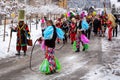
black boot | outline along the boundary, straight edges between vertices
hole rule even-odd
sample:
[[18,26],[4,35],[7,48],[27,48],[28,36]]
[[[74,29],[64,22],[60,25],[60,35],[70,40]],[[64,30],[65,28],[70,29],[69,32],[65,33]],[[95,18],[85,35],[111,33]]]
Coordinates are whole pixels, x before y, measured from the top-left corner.
[[26,51],[24,51],[24,56],[26,56]]
[[80,52],[79,48],[76,48],[78,49],[74,52]]
[[110,39],[108,39],[108,41],[113,41]]
[[20,52],[19,50],[17,54],[14,55],[19,56],[20,56]]
[[85,49],[84,47],[82,51],[85,51]]
[[73,44],[73,42],[70,43]]

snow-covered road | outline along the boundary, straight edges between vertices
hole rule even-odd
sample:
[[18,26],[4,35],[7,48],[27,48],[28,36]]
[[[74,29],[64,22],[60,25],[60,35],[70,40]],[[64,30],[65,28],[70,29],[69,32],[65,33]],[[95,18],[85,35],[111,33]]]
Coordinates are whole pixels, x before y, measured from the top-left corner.
[[[97,66],[97,68],[101,66],[102,52],[101,38],[97,38],[95,37],[91,40],[90,45],[90,49],[86,52],[82,52],[82,51],[78,53],[74,53],[71,49],[71,44],[69,43],[64,46],[60,51],[56,51],[56,56],[60,61],[62,66],[62,70],[60,72],[50,75],[46,75],[39,72],[34,72],[29,69],[29,55],[25,57],[17,58],[19,57],[6,59],[5,60],[0,62],[2,66],[0,66],[0,75],[1,75],[0,79],[3,80],[80,80],[84,76],[90,71],[91,71],[92,68]],[[39,66],[43,59],[44,59],[44,55],[41,51],[39,46],[36,46],[34,52],[33,59],[32,64],[33,62],[32,68],[37,71],[38,71]],[[30,47],[28,53],[30,53],[30,49],[31,51]],[[90,79],[85,79],[88,80]]]
[[[72,48],[71,44],[69,43],[66,44],[61,50],[57,51],[56,52],[56,57],[59,59],[62,66],[62,70],[59,72],[54,74],[48,75],[43,74],[39,72],[39,66],[42,62],[44,58],[44,53],[40,50],[40,46],[38,45],[36,45],[34,50],[32,64],[32,68],[38,72],[34,72],[29,69],[29,62],[31,47],[28,50],[27,55],[26,57],[20,56],[22,57],[15,57],[5,58],[1,60],[0,61],[0,80],[120,80],[120,40],[120,32],[118,36],[119,37],[114,37],[112,42],[109,42],[106,37],[92,37],[91,41],[90,42],[90,47],[88,51],[84,52],[74,53],[71,48]],[[60,46],[62,44],[60,44],[56,46]],[[81,49],[82,51],[82,48]]]

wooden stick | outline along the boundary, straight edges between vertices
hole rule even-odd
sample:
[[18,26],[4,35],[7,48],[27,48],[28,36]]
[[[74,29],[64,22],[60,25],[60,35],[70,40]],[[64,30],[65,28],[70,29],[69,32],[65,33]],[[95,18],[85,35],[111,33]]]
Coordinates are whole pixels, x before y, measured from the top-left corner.
[[4,26],[4,32],[3,37],[3,41],[5,41],[5,37],[6,27],[6,16],[5,14]]
[[38,29],[37,24],[37,14],[36,17],[36,31]]
[[30,33],[31,31],[31,15],[30,17]]
[[12,37],[12,30],[11,28],[10,35],[10,39],[8,47],[8,51],[6,52],[9,52],[10,48],[11,41]]
[[106,1],[104,1],[103,4],[104,6],[104,10],[106,14]]
[[[6,52],[9,52],[10,48],[11,41],[12,37],[12,30],[11,28],[10,34],[10,38],[8,47],[8,51]],[[13,26],[13,17],[12,19],[12,28]]]

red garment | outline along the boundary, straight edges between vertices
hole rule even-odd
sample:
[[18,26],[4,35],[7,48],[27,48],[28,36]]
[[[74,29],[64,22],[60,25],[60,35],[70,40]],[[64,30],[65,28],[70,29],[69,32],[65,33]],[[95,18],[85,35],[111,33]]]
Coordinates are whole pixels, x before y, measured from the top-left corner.
[[73,43],[76,39],[76,33],[74,32],[70,34],[71,43],[72,41]]
[[112,26],[108,26],[108,39],[111,40],[112,40]]
[[113,24],[112,23],[110,20],[107,22],[107,26],[108,24],[109,26]]
[[76,27],[76,24],[75,23],[71,23],[70,28],[70,37],[72,44],[76,39],[76,29],[75,31]]
[[45,23],[45,19],[43,17],[41,20],[41,23]]
[[70,27],[71,25],[71,28],[70,28],[72,32],[74,32],[76,25],[75,23],[71,23]]
[[22,49],[23,51],[27,51],[27,46],[21,46],[23,47],[19,46],[16,46],[16,50],[19,51]]
[[31,37],[30,36],[30,34],[29,29],[27,24],[23,24],[22,26],[19,26],[19,23],[18,26],[14,29],[16,30],[12,30],[16,32],[17,32],[17,41],[16,50],[19,51],[22,49],[22,50],[26,52],[27,48],[27,38]]
[[61,26],[59,22],[58,24],[57,22],[56,27],[60,28]]
[[107,16],[103,15],[105,16],[102,16],[102,24],[106,24],[107,20]]
[[58,44],[60,41],[60,39],[58,37],[57,40]]
[[56,64],[54,54],[54,49],[52,48],[50,48],[46,46],[46,49],[45,58],[48,60],[49,64],[50,71],[56,70]]
[[62,26],[62,22],[58,22],[56,25],[56,27],[61,28]]

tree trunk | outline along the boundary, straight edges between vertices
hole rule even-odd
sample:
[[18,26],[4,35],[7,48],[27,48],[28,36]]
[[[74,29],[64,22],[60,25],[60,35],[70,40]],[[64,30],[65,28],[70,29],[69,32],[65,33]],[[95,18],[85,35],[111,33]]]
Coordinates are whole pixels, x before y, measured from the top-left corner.
[[2,15],[0,13],[0,25],[2,25]]

